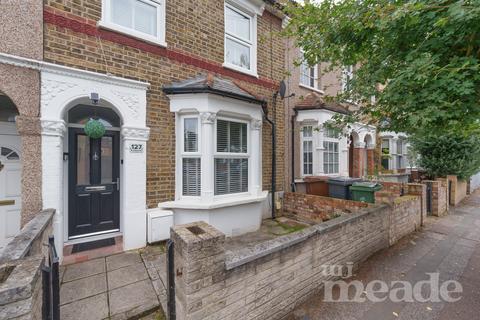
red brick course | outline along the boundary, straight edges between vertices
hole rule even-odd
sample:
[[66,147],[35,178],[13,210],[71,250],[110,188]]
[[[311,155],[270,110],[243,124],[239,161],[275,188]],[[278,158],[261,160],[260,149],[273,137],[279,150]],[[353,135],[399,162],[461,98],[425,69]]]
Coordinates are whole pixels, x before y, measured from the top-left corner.
[[366,203],[348,200],[298,193],[286,192],[284,196],[283,210],[289,213],[296,214],[302,217],[315,221],[325,221],[331,219],[336,214],[357,212],[359,210],[371,206],[370,204]]
[[[283,103],[279,98],[274,107],[272,97],[278,84],[284,75],[284,44],[277,33],[281,31],[281,20],[266,11],[258,20],[257,32],[259,36],[257,50],[258,78],[221,67],[223,60],[224,22],[223,1],[213,0],[205,0],[193,1],[189,0],[167,1],[166,14],[166,48],[146,42],[118,33],[101,29],[96,26],[101,16],[101,0],[83,0],[80,5],[77,0],[44,0],[44,57],[45,61],[100,73],[108,73],[120,77],[149,82],[150,87],[147,93],[147,125],[151,130],[147,148],[147,206],[151,208],[157,206],[159,202],[173,200],[175,189],[175,115],[169,111],[169,101],[161,89],[166,84],[194,77],[201,73],[212,72],[237,81],[245,88],[259,97],[264,97],[268,104],[268,110],[271,118],[275,117],[277,128],[277,190],[283,190],[284,176],[285,143],[284,139],[285,121]],[[270,189],[271,163],[271,127],[264,122],[262,139],[263,149],[263,189]]]

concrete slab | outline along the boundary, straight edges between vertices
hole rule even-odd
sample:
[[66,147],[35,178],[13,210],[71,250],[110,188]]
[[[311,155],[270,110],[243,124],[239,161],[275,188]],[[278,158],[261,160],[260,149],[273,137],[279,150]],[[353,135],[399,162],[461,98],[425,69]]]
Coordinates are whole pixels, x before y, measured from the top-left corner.
[[99,274],[104,273],[106,269],[105,264],[105,258],[101,258],[89,261],[71,265],[66,266],[65,271],[63,278],[63,282],[67,282]]
[[107,293],[103,293],[84,299],[80,300],[61,306],[60,312],[62,320],[76,320],[80,319],[97,320],[101,320],[106,318],[109,316],[109,312],[107,298]]
[[148,274],[144,264],[140,262],[127,267],[122,268],[111,271],[107,273],[108,287],[109,291],[129,284],[143,280],[148,279]]
[[115,319],[127,319],[134,314],[140,314],[152,310],[159,307],[159,301],[151,283],[149,280],[145,280],[115,289],[109,292],[110,314],[111,316],[115,316]]
[[109,256],[106,259],[107,271],[111,271],[117,269],[135,264],[143,261],[141,259],[139,252],[133,251],[131,252],[127,252],[115,255]]
[[65,304],[82,299],[102,293],[107,291],[106,274],[101,274],[65,283],[61,287],[60,292],[61,302],[60,300],[61,305]]

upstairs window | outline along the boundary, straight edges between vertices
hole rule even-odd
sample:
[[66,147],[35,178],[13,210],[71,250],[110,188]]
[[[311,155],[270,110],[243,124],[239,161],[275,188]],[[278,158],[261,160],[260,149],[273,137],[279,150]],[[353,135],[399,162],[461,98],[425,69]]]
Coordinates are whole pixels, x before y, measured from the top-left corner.
[[165,0],[103,0],[102,17],[101,26],[121,32],[139,38],[164,45],[165,41]]
[[225,3],[225,66],[241,71],[254,74],[256,70],[256,16]]
[[222,195],[248,192],[249,157],[248,150],[248,127],[247,123],[241,122],[237,122],[219,119],[216,124],[216,141],[217,141],[214,165],[215,185],[214,191],[215,195]]
[[310,66],[307,61],[305,61],[302,57],[302,63],[300,67],[300,84],[309,88],[318,90],[320,87],[319,85],[318,66],[317,64]]
[[354,71],[354,69],[352,65],[351,65],[343,68],[342,73],[342,88],[343,92],[347,92],[351,90],[351,83],[353,79]]

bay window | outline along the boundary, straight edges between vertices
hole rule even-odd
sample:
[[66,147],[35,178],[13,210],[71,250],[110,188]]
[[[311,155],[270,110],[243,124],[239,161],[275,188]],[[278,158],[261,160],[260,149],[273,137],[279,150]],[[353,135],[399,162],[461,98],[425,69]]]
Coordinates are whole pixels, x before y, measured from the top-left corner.
[[385,170],[389,170],[390,168],[389,162],[390,156],[390,139],[382,139],[382,147],[381,145],[382,157],[381,162],[382,166]]
[[248,192],[248,177],[249,173],[248,166],[248,137],[247,133],[248,127],[247,123],[218,119],[216,125],[216,149],[214,165],[215,184],[214,191],[214,195],[221,195],[237,193]]
[[185,117],[182,122],[183,126],[183,137],[182,160],[182,192],[183,196],[200,196],[201,190],[201,156],[199,150],[199,122],[197,117]]
[[313,174],[313,126],[304,126],[302,130],[302,164],[303,169],[302,173],[304,176]]
[[323,170],[325,174],[339,174],[339,133],[337,130],[329,128],[325,128],[324,134],[323,149],[324,147],[323,156]]
[[165,45],[165,0],[103,0],[102,5],[102,19],[99,24],[100,26],[120,32],[158,44]]
[[256,16],[235,6],[225,3],[225,33],[224,42],[225,61],[224,65],[239,71],[243,71],[252,74],[256,74]]

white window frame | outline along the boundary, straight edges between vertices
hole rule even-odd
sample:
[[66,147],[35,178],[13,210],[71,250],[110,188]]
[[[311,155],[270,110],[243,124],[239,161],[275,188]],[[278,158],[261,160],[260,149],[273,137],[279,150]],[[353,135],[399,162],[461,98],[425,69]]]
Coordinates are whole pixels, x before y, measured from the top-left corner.
[[[324,128],[323,135],[323,140],[322,144],[323,152],[323,159],[322,168],[324,172],[325,175],[338,175],[340,172],[340,158],[341,154],[340,149],[340,133],[338,133],[338,137],[333,137],[329,135],[328,136],[329,130],[334,130],[332,129]],[[325,143],[336,143],[337,145],[337,152],[332,152],[338,154],[338,161],[334,162],[328,162],[327,157],[326,157],[328,153],[333,153],[328,151],[325,147]],[[331,165],[331,164],[335,165],[336,164],[338,168],[336,172],[325,172],[325,165]]]
[[111,4],[113,0],[102,0],[102,17],[98,24],[100,27],[121,33],[155,44],[165,47],[167,46],[165,37],[166,5],[166,0],[136,0],[147,4],[156,7],[157,11],[157,36],[150,35],[136,30],[132,28],[128,28],[120,25],[113,22],[111,16]]
[[[382,137],[381,140],[381,145],[380,150],[382,158],[381,159],[381,165],[384,170],[392,170],[392,158],[391,160],[392,152],[392,139],[387,137]],[[389,158],[387,158],[388,164],[388,168],[384,168],[382,163],[384,159],[383,158],[384,153],[383,152],[384,146],[383,148],[383,143],[384,141],[388,141],[389,147],[388,146],[389,151],[388,156],[389,154]],[[385,155],[387,155],[386,153]]]
[[[257,14],[246,9],[237,4],[233,3],[233,1],[229,2],[225,1],[224,6],[224,20],[225,18],[224,27],[224,60],[223,67],[224,67],[253,76],[258,78],[257,69]],[[226,12],[226,7],[242,15],[250,18],[250,30],[251,34],[250,37],[250,41],[241,38],[233,34],[228,33],[225,26],[227,17]],[[243,68],[234,64],[230,63],[226,60],[227,48],[227,38],[233,41],[249,47],[250,49],[250,69]]]
[[342,70],[342,91],[345,92],[347,91],[347,86],[348,82],[352,80],[354,76],[354,69],[353,65],[348,65],[350,66],[344,66]]
[[[201,122],[199,116],[190,114],[185,114],[180,117],[180,128],[181,136],[180,134],[181,139],[180,146],[180,161],[179,165],[180,179],[180,193],[182,198],[190,198],[195,199],[201,197],[202,187],[200,183],[200,194],[197,196],[183,195],[183,159],[185,158],[189,159],[190,158],[198,158],[202,163],[201,141],[202,137],[201,136]],[[185,125],[185,119],[197,119],[197,152],[185,152],[185,139],[184,135]],[[201,172],[200,177],[200,182],[203,178],[203,172]]]
[[[324,92],[320,87],[321,83],[320,84],[319,69],[319,64],[316,64],[310,67],[304,59],[303,55],[303,51],[301,51],[302,59],[301,64],[299,70],[299,86],[311,90],[321,93],[325,93]],[[304,73],[304,69],[314,69],[314,87],[310,86],[310,84],[306,84],[302,82]],[[311,75],[308,75],[309,80],[311,79]]]
[[[301,135],[301,142],[300,146],[301,156],[301,168],[302,176],[304,177],[308,176],[312,176],[314,172],[314,141],[313,137],[314,127],[313,125],[304,125],[302,126]],[[311,152],[312,154],[312,164],[311,162],[312,168],[312,172],[310,173],[305,172],[305,168],[304,149],[304,142],[311,142],[312,146]],[[304,129],[308,127],[312,127],[312,136],[310,137],[305,137],[304,134]]]
[[[232,193],[219,195],[214,195],[214,199],[220,199],[225,198],[236,197],[250,194],[251,190],[251,171],[252,167],[251,152],[251,139],[250,137],[251,133],[250,122],[242,119],[221,116],[217,116],[214,126],[214,141],[213,164],[213,168],[211,168],[214,181],[215,179],[215,159],[248,159],[248,175],[247,177],[248,181],[247,192]],[[217,126],[218,120],[222,120],[232,122],[243,123],[247,125],[247,153],[237,153],[217,152]],[[213,189],[215,190],[215,180]]]

